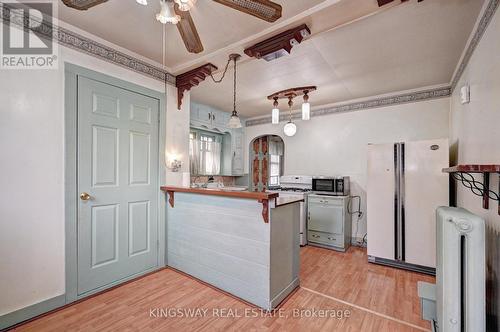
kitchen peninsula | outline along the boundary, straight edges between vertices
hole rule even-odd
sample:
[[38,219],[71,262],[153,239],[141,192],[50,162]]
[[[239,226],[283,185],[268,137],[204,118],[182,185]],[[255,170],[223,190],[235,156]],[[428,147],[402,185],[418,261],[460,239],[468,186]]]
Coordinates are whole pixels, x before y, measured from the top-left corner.
[[301,199],[282,198],[276,193],[177,187],[166,186],[160,188],[168,194],[167,227],[167,265],[190,275],[266,310],[272,310],[289,295],[299,284],[299,206]]

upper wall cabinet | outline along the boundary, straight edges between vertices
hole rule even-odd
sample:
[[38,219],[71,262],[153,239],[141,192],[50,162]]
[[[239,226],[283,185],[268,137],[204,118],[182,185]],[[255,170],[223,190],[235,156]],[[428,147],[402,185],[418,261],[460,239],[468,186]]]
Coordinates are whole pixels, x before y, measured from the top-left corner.
[[209,106],[192,102],[190,106],[191,112],[190,116],[191,126],[197,127],[224,132],[230,132],[230,129],[226,127],[230,117],[229,113],[214,109]]

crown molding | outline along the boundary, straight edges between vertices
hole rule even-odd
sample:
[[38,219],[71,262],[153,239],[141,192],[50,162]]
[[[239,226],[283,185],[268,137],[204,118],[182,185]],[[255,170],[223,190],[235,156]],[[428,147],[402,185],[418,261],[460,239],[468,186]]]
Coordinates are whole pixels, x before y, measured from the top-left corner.
[[[59,26],[55,24],[42,23],[38,30],[48,38],[55,38],[57,42],[61,45],[78,51],[136,72],[152,78],[175,86],[176,80],[175,76],[163,69],[147,62],[103,44],[65,28]],[[1,21],[12,23],[23,28],[23,16],[9,11],[7,4],[3,3],[0,7],[1,11],[0,18]],[[32,19],[39,20],[33,16]]]
[[489,2],[473,34],[460,61],[453,77],[450,84],[452,93],[454,91],[466,68],[470,60],[487,28],[500,4],[500,0],[489,0]]
[[[373,98],[362,101],[349,103],[316,109],[311,111],[311,117],[314,117],[348,112],[359,111],[373,108],[377,108],[417,102],[443,98],[451,96],[451,87],[448,86],[431,89],[423,90],[389,96]],[[271,117],[262,117],[260,118],[250,119],[246,121],[246,127],[254,126],[264,124],[271,123]],[[289,115],[283,114],[280,117],[280,122],[289,119]],[[300,112],[292,115],[292,119],[300,119],[301,115]]]

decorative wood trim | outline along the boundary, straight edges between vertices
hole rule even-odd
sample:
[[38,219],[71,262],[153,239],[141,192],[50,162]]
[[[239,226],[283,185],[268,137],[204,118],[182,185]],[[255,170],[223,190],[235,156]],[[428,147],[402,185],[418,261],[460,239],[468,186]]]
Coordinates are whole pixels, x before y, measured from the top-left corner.
[[[311,111],[311,117],[316,116],[330,115],[332,114],[359,111],[374,108],[384,107],[402,104],[429,100],[443,98],[451,96],[451,86],[429,90],[425,90],[385,97],[375,98],[360,102],[355,102]],[[271,123],[271,117],[263,117],[255,119],[250,119],[246,121],[246,127],[264,124]],[[288,115],[282,114],[280,117],[280,121],[288,120]],[[293,119],[301,119],[301,113],[297,113],[292,116]]]
[[[379,7],[381,7],[394,1],[395,0],[377,0],[378,2]],[[405,2],[409,0],[401,0],[401,2]],[[418,2],[422,2],[424,0],[418,0]]]
[[492,164],[488,165],[478,165],[467,164],[463,165],[459,165],[447,168],[445,168],[441,171],[448,173],[460,172],[475,173],[500,173],[500,165],[496,165]]
[[269,223],[269,200],[267,199],[263,199],[258,201],[260,202],[258,203],[262,203],[262,216],[265,223]]
[[109,0],[62,0],[62,1],[66,6],[79,10],[87,10],[90,8],[108,1]]
[[180,110],[182,103],[182,101],[185,91],[189,91],[193,87],[198,85],[208,77],[212,72],[218,69],[216,66],[210,63],[206,64],[201,66],[182,74],[178,75],[176,78],[176,86],[178,90],[178,109]]
[[223,196],[227,197],[247,199],[262,200],[267,200],[279,197],[279,193],[261,192],[239,191],[227,191],[216,189],[193,188],[183,187],[166,186],[162,186],[160,189],[165,192],[177,192],[199,194],[217,196]]
[[171,207],[174,208],[174,202],[175,204],[174,195],[174,191],[167,191],[169,197],[168,201]]
[[[299,25],[300,26],[290,29],[247,48],[243,52],[247,55],[259,59],[263,58],[269,61],[279,57],[279,54],[275,57],[271,56],[274,53],[284,50],[288,53],[291,53],[292,47],[301,43],[303,39],[311,34],[310,30],[306,24]],[[269,58],[265,57],[270,56]]]
[[234,9],[261,19],[271,23],[282,17],[282,6],[278,4],[268,0],[213,0],[216,2]]
[[[161,68],[100,43],[54,24],[48,24],[44,22],[40,22],[37,17],[31,16],[30,19],[40,23],[40,27],[36,30],[47,38],[56,40],[61,45],[92,56],[105,61],[136,72],[160,81],[175,85],[176,77]],[[3,3],[1,7],[0,21],[9,22],[23,28],[24,16],[9,10],[8,4]]]
[[290,97],[294,98],[298,96],[301,96],[306,94],[317,90],[317,86],[306,86],[304,87],[297,87],[288,89],[273,93],[273,94],[268,96],[267,99],[270,100],[274,100],[275,98],[280,99],[287,99]]

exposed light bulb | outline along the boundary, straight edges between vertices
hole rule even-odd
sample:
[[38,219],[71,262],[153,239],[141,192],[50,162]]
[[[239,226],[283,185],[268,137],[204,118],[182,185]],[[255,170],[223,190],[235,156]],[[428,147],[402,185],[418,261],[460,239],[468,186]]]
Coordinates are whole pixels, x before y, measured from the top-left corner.
[[272,124],[279,124],[280,116],[280,110],[276,107],[272,109]]
[[194,6],[197,0],[174,0],[174,1],[178,6],[180,11],[187,11],[191,10]]
[[293,122],[289,121],[284,127],[284,134],[289,137],[291,137],[295,135],[297,131],[297,127],[296,126]]
[[146,6],[148,4],[147,1],[148,0],[136,0],[136,1],[138,4]]
[[156,14],[156,19],[163,24],[171,23],[172,24],[177,24],[180,20],[181,19],[179,15],[174,14],[170,6],[166,1],[162,1],[161,4],[161,9],[160,13]]
[[305,101],[302,105],[302,120],[310,120],[310,103],[306,102]]

